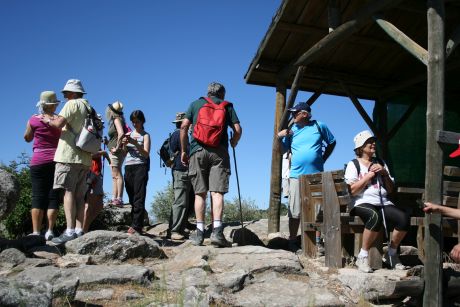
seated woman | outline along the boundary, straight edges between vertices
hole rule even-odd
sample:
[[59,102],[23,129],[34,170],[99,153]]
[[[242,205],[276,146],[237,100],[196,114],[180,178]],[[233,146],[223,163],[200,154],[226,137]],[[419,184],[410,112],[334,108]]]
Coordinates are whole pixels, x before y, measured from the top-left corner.
[[350,188],[354,203],[354,207],[351,211],[352,215],[358,216],[362,219],[365,226],[363,234],[363,242],[360,252],[356,261],[356,265],[360,271],[368,273],[373,271],[369,264],[368,258],[369,250],[378,236],[383,225],[393,225],[394,227],[390,244],[388,251],[385,255],[385,262],[393,269],[405,269],[405,265],[402,265],[397,254],[397,248],[402,240],[405,236],[410,225],[409,220],[409,216],[402,210],[396,207],[387,197],[387,193],[391,192],[394,188],[394,182],[385,163],[380,160],[375,158],[376,148],[376,138],[367,130],[359,133],[354,138],[356,159],[349,162],[346,168],[345,175],[345,179]]

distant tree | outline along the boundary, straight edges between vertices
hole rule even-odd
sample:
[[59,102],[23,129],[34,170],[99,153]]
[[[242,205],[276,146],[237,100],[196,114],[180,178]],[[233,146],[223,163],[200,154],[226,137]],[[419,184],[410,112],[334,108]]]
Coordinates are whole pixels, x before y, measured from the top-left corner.
[[156,192],[151,205],[151,212],[154,217],[156,222],[168,223],[172,205],[174,202],[174,192],[172,182],[168,181],[167,185],[165,186],[163,190]]

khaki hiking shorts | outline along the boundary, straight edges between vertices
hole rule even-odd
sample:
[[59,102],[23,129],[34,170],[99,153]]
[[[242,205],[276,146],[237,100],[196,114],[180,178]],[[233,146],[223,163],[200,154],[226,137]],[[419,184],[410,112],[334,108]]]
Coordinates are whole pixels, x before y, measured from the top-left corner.
[[88,187],[86,181],[87,175],[90,170],[89,166],[86,166],[82,164],[70,163],[61,163],[57,162],[55,167],[54,182],[53,189],[63,189],[74,193],[76,198],[80,197],[84,197]]
[[294,218],[299,219],[300,217],[301,208],[300,199],[299,180],[295,178],[289,178],[289,200],[288,217],[290,218]]
[[227,148],[220,146],[216,148],[204,148],[196,152],[190,157],[189,170],[189,175],[195,194],[207,193],[208,191],[221,193],[224,194],[228,192],[229,186],[229,178],[231,173],[230,168],[230,160]]

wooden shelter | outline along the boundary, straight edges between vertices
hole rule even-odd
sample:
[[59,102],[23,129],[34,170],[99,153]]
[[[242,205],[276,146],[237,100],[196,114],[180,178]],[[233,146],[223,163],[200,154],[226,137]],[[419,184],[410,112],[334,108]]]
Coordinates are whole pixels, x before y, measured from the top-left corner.
[[[313,92],[309,102],[313,103],[322,93],[348,97],[362,117],[382,143],[381,154],[386,157],[391,140],[419,104],[426,102],[426,140],[425,200],[441,203],[443,154],[439,143],[444,136],[449,136],[447,142],[458,142],[458,135],[444,132],[444,108],[460,98],[460,53],[456,48],[460,40],[460,1],[456,0],[293,0],[283,0],[245,75],[246,83],[276,87],[276,110],[274,128],[271,173],[269,232],[279,231],[279,215],[281,188],[281,154],[276,132],[286,126],[288,115],[285,110],[292,106],[299,90]],[[427,259],[424,273],[432,278],[425,280],[424,305],[429,306],[442,305],[441,239],[442,235],[441,218],[438,214],[427,217],[426,225]],[[387,125],[388,109],[394,98],[409,97],[410,102],[404,113],[392,127]],[[374,119],[370,118],[361,105],[359,99],[376,100]],[[291,92],[287,98],[288,87]]]

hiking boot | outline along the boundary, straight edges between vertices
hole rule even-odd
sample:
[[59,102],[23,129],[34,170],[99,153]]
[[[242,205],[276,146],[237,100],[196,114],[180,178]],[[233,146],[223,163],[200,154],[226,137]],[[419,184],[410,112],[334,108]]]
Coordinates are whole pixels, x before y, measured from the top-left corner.
[[223,226],[218,227],[214,228],[210,238],[211,240],[211,244],[214,245],[218,247],[230,247],[231,245],[231,243],[227,241],[223,233]]
[[373,270],[369,265],[369,258],[367,257],[358,257],[355,263],[355,264],[360,271],[366,273],[372,273],[373,271]]
[[204,232],[197,228],[196,231],[195,236],[191,239],[191,243],[196,246],[201,246],[203,244],[204,238]]
[[171,235],[171,240],[184,240],[185,236],[184,238],[184,235],[183,235],[178,232],[172,232]]
[[[388,252],[384,255],[383,262],[389,267],[387,268],[398,270],[405,270],[409,268],[407,267],[401,263],[399,256],[396,254],[392,256],[389,255]],[[390,261],[391,259],[391,263]]]
[[64,232],[58,237],[52,239],[51,242],[57,245],[65,244],[67,242],[76,239],[77,237],[76,233],[74,233],[71,235],[67,235],[66,232]]

